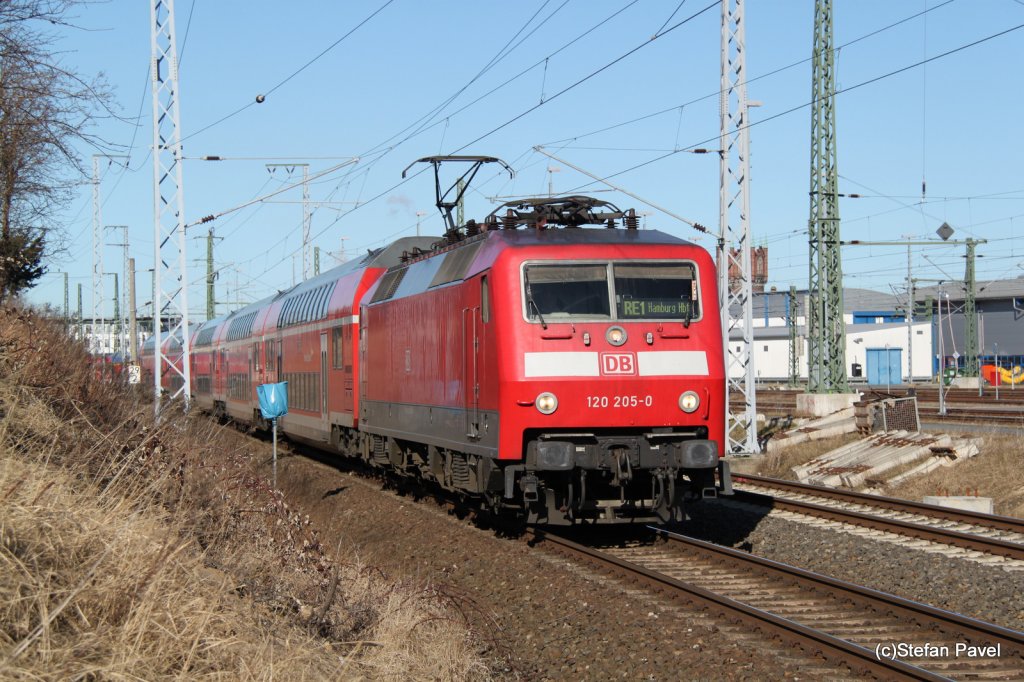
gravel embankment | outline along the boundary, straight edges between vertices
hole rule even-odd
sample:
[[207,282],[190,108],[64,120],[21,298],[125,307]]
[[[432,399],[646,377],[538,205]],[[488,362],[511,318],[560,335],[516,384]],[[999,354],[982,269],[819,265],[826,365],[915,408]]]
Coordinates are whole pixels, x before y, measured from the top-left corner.
[[392,576],[427,581],[461,601],[463,611],[479,634],[499,678],[540,680],[591,679],[667,680],[688,679],[758,680],[769,679],[826,679],[838,672],[809,668],[800,652],[787,650],[779,644],[645,592],[602,577],[515,540],[504,539],[446,514],[431,502],[419,502],[380,490],[378,485],[303,457],[285,457],[279,467],[279,482],[291,503],[310,515],[326,544],[336,543],[340,558],[379,568]]

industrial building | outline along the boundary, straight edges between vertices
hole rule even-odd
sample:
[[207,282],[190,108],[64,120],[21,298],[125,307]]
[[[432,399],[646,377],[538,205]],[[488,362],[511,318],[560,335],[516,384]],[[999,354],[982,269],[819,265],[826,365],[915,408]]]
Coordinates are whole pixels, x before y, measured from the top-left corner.
[[[942,368],[962,370],[965,362],[964,284],[954,283],[917,289],[913,316],[909,325],[906,314],[907,296],[854,288],[844,289],[844,320],[846,324],[846,359],[847,375],[851,382],[881,385],[935,380]],[[790,382],[793,364],[799,381],[807,379],[807,331],[805,314],[808,298],[806,289],[794,292],[771,290],[753,295],[753,357],[758,382]],[[1009,370],[1024,363],[1024,279],[979,282],[976,298],[979,364],[996,364]],[[742,343],[741,330],[730,334],[730,344]]]

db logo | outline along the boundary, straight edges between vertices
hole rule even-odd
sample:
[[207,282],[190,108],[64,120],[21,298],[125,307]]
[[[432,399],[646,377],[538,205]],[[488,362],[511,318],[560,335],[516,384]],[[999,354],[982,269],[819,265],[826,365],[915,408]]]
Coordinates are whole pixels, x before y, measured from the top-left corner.
[[601,375],[636,375],[636,359],[634,353],[602,353],[600,357],[601,359]]

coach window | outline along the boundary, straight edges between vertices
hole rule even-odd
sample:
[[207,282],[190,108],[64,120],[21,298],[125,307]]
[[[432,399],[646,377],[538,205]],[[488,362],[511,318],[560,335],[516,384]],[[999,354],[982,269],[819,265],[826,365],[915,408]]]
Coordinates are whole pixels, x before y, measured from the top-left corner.
[[481,278],[481,316],[482,322],[487,323],[490,321],[490,306],[489,283],[488,278],[486,275]]
[[335,369],[343,369],[343,351],[342,326],[332,328],[332,367]]

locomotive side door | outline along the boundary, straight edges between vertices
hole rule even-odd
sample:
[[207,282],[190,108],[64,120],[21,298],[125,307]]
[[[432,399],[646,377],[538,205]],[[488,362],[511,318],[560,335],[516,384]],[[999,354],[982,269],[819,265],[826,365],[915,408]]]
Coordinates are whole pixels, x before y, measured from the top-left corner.
[[479,396],[480,392],[479,377],[480,326],[480,306],[469,307],[462,310],[463,331],[463,372],[464,384],[463,391],[466,420],[466,436],[473,441],[479,439]]

